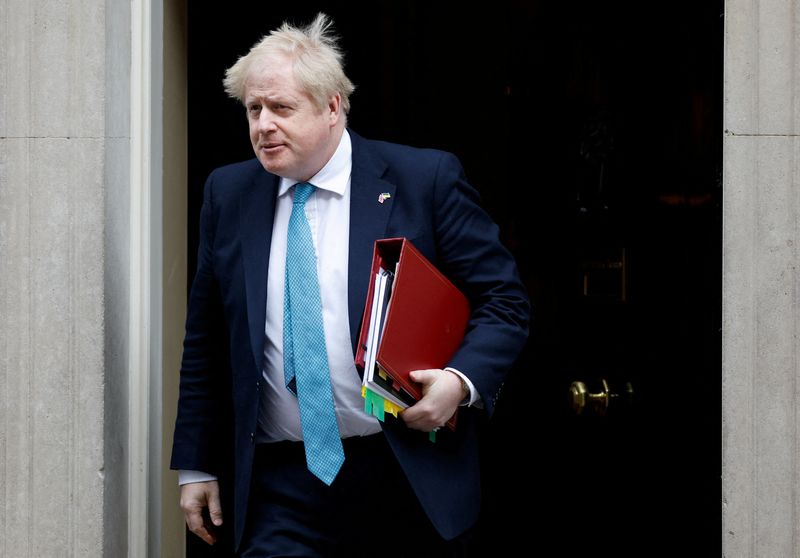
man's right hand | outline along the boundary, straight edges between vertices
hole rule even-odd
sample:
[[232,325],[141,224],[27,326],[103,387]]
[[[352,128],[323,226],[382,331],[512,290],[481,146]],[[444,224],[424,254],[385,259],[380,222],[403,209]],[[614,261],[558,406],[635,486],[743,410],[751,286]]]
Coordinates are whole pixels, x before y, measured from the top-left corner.
[[212,546],[217,540],[215,528],[222,525],[222,514],[219,493],[219,486],[217,481],[202,482],[185,484],[181,486],[180,501],[180,506],[184,513],[186,523],[190,531]]

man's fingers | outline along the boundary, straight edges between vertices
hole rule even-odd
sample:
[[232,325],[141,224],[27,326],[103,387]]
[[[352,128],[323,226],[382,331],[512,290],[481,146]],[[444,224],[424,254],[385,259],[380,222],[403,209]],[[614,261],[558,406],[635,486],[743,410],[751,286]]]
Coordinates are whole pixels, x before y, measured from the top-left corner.
[[444,423],[450,417],[443,417],[437,408],[433,406],[427,401],[421,401],[403,411],[401,415],[407,426],[422,431],[428,432]]
[[195,508],[197,509],[185,510],[185,519],[189,530],[207,543],[212,545],[216,542],[216,538],[209,521],[204,517],[203,508]]
[[207,482],[186,484],[181,487],[181,507],[184,512],[185,520],[189,530],[207,543],[213,545],[216,541],[216,535],[214,531],[214,525],[222,525],[222,516],[220,504],[218,483],[214,481]]
[[460,378],[452,372],[438,369],[413,370],[410,375],[413,381],[419,382],[422,386],[423,397],[414,405],[404,410],[401,416],[407,425],[411,428],[428,432],[445,424],[455,412],[463,396]]
[[212,526],[209,520],[201,519],[200,525],[193,528],[192,526],[189,527],[190,531],[200,538],[205,542],[210,545],[215,544],[216,540],[216,536],[213,529],[213,524]]

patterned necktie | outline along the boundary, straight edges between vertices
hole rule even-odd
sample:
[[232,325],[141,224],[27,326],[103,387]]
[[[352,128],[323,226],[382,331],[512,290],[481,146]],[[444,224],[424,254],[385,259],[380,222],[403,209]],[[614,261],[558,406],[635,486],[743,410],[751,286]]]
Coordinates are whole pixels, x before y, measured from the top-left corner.
[[288,226],[285,283],[284,314],[284,361],[286,386],[298,399],[307,465],[310,471],[328,485],[332,483],[344,461],[344,454],[336,419],[325,340],[315,251],[310,228],[305,215],[304,205],[316,187],[307,183],[300,183],[295,186],[294,203]]

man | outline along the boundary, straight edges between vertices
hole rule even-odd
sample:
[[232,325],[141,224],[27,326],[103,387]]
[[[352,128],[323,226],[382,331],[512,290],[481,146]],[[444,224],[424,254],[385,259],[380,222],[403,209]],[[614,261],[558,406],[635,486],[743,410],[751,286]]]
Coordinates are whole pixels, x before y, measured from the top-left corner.
[[[214,170],[205,187],[197,271],[190,296],[172,466],[181,470],[181,504],[190,530],[211,544],[222,521],[218,475],[232,456],[233,540],[241,556],[352,556],[380,554],[379,543],[395,555],[443,556],[476,521],[481,503],[476,432],[478,413],[491,413],[505,375],[527,339],[528,301],[512,258],[499,242],[497,228],[479,206],[477,193],[466,183],[459,162],[450,154],[366,140],[345,127],[353,86],[342,70],[341,55],[323,14],[302,30],[286,24],[266,37],[226,72],[225,90],[244,104],[256,159]],[[354,354],[367,289],[374,239],[403,236],[408,239],[469,297],[472,315],[464,341],[444,370],[414,371],[412,377],[423,385],[423,398],[395,419],[381,423],[364,412]],[[462,406],[456,431],[442,430],[432,444],[427,434],[441,427]]]

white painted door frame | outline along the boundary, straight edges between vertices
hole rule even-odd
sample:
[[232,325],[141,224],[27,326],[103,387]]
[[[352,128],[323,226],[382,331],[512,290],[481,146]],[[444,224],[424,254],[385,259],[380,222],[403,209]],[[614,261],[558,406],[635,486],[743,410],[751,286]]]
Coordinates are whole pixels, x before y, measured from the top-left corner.
[[131,130],[130,153],[130,262],[129,338],[128,481],[128,557],[158,556],[160,544],[161,432],[161,364],[162,298],[161,294],[162,262],[162,182],[163,124],[161,103],[163,87],[163,0],[131,0],[131,88],[130,106]]

